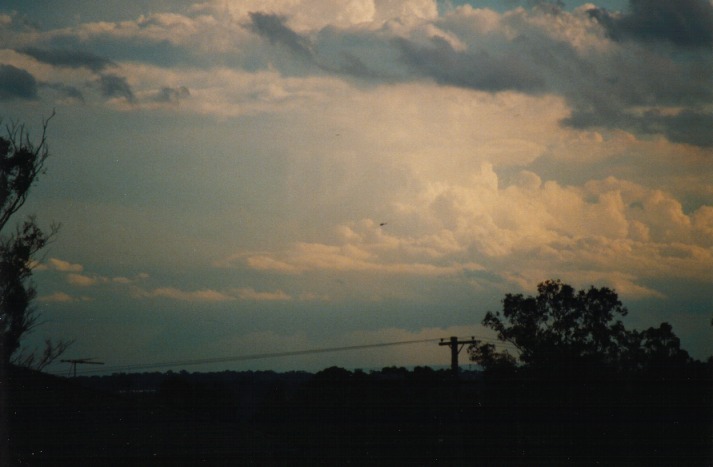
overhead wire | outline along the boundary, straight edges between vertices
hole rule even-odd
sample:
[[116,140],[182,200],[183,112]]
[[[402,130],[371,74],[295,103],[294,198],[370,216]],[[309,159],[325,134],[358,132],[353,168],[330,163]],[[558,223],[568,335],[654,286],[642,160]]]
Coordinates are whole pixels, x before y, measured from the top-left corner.
[[[122,365],[77,371],[78,375],[102,373],[132,372],[143,370],[211,364],[284,357],[357,350],[364,349],[434,342],[442,342],[446,339],[438,338],[423,339],[377,343],[335,347],[316,348],[303,350],[249,354],[233,356],[212,358],[178,360],[162,362],[152,362]],[[512,346],[510,343],[496,342],[504,347]],[[479,340],[492,342],[491,338],[479,338]],[[58,375],[61,373],[52,373]]]

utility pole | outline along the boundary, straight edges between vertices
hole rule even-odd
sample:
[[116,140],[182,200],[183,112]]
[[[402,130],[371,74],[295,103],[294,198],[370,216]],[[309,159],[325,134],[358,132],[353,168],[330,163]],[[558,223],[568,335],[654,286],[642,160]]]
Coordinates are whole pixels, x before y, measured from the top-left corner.
[[91,358],[87,358],[83,359],[69,359],[65,360],[64,358],[61,362],[70,363],[70,369],[69,373],[76,377],[76,368],[77,364],[88,364],[103,365],[103,362],[96,362]]
[[457,377],[459,372],[458,355],[462,349],[464,345],[469,344],[477,344],[478,341],[472,336],[470,340],[463,341],[459,341],[457,337],[451,336],[449,341],[445,341],[442,339],[438,346],[449,346],[451,351],[451,370],[454,377]]

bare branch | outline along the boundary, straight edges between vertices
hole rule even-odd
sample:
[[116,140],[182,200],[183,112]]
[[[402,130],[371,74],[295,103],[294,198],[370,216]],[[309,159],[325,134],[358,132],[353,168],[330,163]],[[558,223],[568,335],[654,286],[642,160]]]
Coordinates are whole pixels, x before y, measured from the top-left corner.
[[0,136],[0,201],[0,232],[4,228],[10,218],[14,214],[24,205],[32,185],[37,181],[40,174],[44,172],[45,161],[49,156],[47,141],[47,131],[50,120],[56,115],[54,110],[49,118],[43,119],[41,136],[37,144],[32,143],[25,125],[13,121],[5,127],[5,136]]
[[55,343],[52,342],[51,339],[45,339],[45,345],[41,352],[36,349],[26,355],[24,349],[12,358],[11,362],[16,365],[40,371],[57,359],[75,342],[74,340],[66,341],[61,340]]

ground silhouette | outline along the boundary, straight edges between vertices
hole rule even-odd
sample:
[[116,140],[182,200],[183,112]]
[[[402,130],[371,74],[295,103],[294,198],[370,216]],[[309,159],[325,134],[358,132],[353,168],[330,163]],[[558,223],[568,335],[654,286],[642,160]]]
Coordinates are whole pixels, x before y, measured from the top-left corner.
[[607,380],[579,387],[563,387],[561,381],[534,380],[515,375],[484,376],[479,372],[465,372],[456,380],[448,370],[390,368],[369,372],[332,367],[315,374],[302,373],[246,372],[195,373],[182,372],[125,374],[102,377],[61,378],[13,367],[11,386],[11,447],[13,460],[19,465],[535,465],[709,465],[711,460],[711,364],[700,363],[675,385],[654,380],[626,381]]

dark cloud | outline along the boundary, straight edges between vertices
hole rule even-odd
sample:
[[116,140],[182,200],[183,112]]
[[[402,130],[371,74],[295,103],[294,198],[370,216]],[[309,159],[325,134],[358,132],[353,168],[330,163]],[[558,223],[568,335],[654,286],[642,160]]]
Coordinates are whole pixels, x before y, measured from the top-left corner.
[[308,39],[298,34],[284,24],[285,19],[279,15],[256,12],[251,12],[249,15],[251,20],[250,29],[261,36],[266,37],[271,43],[283,45],[292,51],[300,55],[307,57],[312,57],[311,45]]
[[616,40],[633,39],[644,41],[667,41],[682,47],[713,47],[713,5],[706,0],[630,0],[629,10],[626,14],[618,16],[601,9],[590,9],[590,14],[599,20],[612,38]]
[[47,88],[51,89],[57,92],[63,96],[63,97],[79,101],[84,103],[84,96],[80,90],[73,86],[67,85],[60,83],[42,83],[41,86]]
[[660,113],[652,112],[646,114],[642,120],[646,130],[648,126],[652,132],[660,132],[666,135],[668,139],[674,142],[685,143],[703,147],[713,147],[713,113],[704,113],[687,110],[674,115],[661,115]]
[[383,79],[384,77],[368,66],[367,66],[365,62],[355,55],[349,52],[344,52],[341,57],[340,63],[335,67],[330,68],[328,65],[321,65],[325,69],[330,70],[351,76],[371,80]]
[[660,111],[653,110],[638,114],[629,113],[624,109],[613,106],[602,106],[594,111],[584,111],[575,109],[571,117],[565,119],[564,123],[576,128],[587,128],[596,127],[616,129],[622,129],[640,134],[663,134],[669,141],[704,147],[713,147],[713,114],[687,110],[671,115],[665,114]]
[[[554,16],[567,13],[559,10],[559,2],[537,2],[536,11],[503,18],[507,28],[516,33],[510,37],[478,33],[449,18],[439,23],[439,28],[461,40],[464,46],[457,48],[441,36],[433,36],[428,39],[391,36],[383,31],[369,34],[325,28],[316,36],[314,61],[324,70],[342,73],[361,79],[378,82],[399,80],[432,79],[439,83],[488,92],[515,91],[531,94],[550,93],[565,97],[572,115],[561,123],[578,128],[619,128],[639,134],[662,134],[672,141],[705,147],[710,145],[709,116],[702,111],[713,101],[713,63],[709,51],[700,48],[690,49],[681,54],[679,49],[630,43],[622,43],[604,53],[584,54],[568,42],[552,36],[542,25],[559,19]],[[522,19],[523,14],[540,16],[545,22],[536,25]]]
[[0,64],[0,100],[23,99],[32,100],[37,98],[37,94],[38,84],[34,76],[25,70],[6,64]]
[[177,103],[179,100],[184,99],[190,96],[190,90],[184,86],[181,86],[176,88],[167,87],[163,87],[154,98],[155,102],[170,103]]
[[134,102],[135,100],[134,95],[125,77],[118,76],[113,74],[100,75],[99,81],[101,92],[104,97],[123,97],[129,102]]
[[545,83],[532,66],[516,55],[507,52],[500,55],[491,54],[484,50],[469,52],[456,51],[446,40],[439,37],[433,37],[430,44],[426,46],[419,45],[409,40],[400,38],[394,40],[401,52],[403,60],[418,74],[432,78],[441,83],[493,92],[506,90],[539,91],[543,89]]
[[91,53],[67,49],[43,49],[32,47],[21,49],[18,52],[28,55],[43,63],[49,64],[55,66],[74,68],[86,68],[97,73],[109,67],[116,65],[110,60]]

